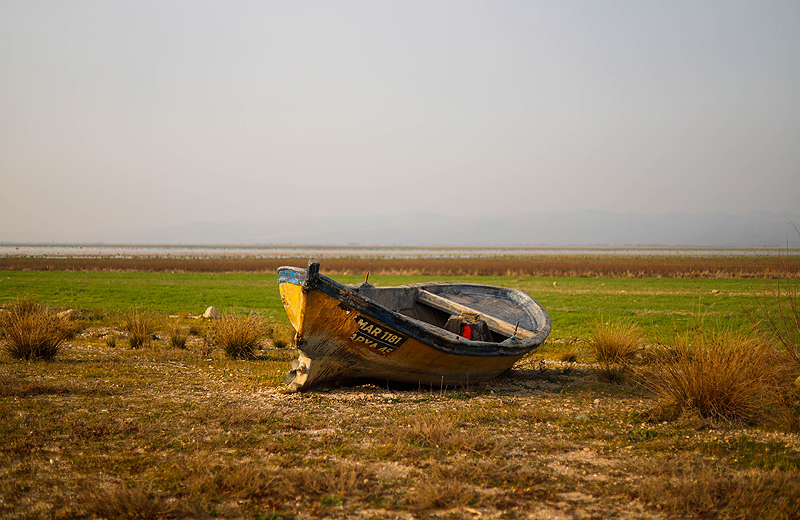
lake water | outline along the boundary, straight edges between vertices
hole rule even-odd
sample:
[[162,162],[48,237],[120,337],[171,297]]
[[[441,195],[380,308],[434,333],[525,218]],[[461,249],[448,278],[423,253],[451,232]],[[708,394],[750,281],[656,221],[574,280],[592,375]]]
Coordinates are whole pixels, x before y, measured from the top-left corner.
[[[249,258],[391,258],[398,259],[421,258],[466,258],[519,257],[550,255],[674,255],[705,256],[771,255],[788,251],[764,248],[739,249],[677,248],[614,248],[602,247],[558,248],[536,247],[499,248],[481,247],[398,247],[252,246],[231,247],[225,246],[135,246],[101,245],[14,245],[0,245],[0,256],[111,258],[128,258],[147,257],[204,259],[209,258],[230,258],[234,257]],[[800,249],[790,249],[789,254],[800,254]]]

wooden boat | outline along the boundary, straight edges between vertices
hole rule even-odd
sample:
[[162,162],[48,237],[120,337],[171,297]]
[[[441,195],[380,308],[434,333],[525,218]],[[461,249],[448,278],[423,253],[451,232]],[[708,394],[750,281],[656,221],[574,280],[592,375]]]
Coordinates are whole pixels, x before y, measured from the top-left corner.
[[506,371],[521,357],[541,344],[552,329],[549,316],[535,300],[521,290],[474,284],[452,283],[424,283],[393,287],[376,287],[366,282],[346,286],[320,274],[318,261],[309,261],[307,268],[282,267],[277,270],[281,299],[296,333],[296,344],[301,353],[284,379],[291,391],[304,390],[319,385],[337,385],[349,380],[366,379],[436,387],[486,381]]

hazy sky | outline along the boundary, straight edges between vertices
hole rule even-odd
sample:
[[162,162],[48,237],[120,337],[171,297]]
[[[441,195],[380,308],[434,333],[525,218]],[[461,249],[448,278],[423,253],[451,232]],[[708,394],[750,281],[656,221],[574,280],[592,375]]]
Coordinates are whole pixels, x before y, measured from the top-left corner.
[[163,1],[4,1],[0,2],[0,240],[45,240],[140,230],[199,221],[266,223],[295,214],[364,216],[421,211],[457,215],[596,209],[626,213],[800,211],[800,1],[445,1],[351,2]]

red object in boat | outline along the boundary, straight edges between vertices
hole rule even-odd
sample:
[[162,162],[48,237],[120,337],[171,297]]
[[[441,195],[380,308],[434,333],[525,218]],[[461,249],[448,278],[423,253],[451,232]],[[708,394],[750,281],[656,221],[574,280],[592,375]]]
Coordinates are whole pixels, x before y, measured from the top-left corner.
[[464,325],[462,331],[462,336],[466,338],[467,339],[472,339],[472,330],[470,326],[468,325]]

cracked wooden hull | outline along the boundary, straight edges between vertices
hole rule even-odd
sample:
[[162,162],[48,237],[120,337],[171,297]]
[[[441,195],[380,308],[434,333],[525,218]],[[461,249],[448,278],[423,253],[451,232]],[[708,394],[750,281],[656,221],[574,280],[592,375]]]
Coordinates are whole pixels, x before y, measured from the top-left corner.
[[[283,267],[278,270],[280,294],[289,319],[296,331],[296,340],[300,355],[285,379],[291,390],[303,390],[319,385],[334,385],[347,380],[364,379],[391,381],[424,386],[456,385],[489,380],[508,370],[517,360],[543,342],[550,330],[550,319],[538,303],[521,291],[470,284],[420,284],[390,288],[377,288],[368,284],[344,286],[318,273],[319,264],[312,262],[307,269]],[[473,341],[443,329],[441,321],[467,307],[477,311],[492,324],[492,341]],[[499,318],[490,315],[487,311],[503,315]],[[522,327],[513,325],[515,319]]]

